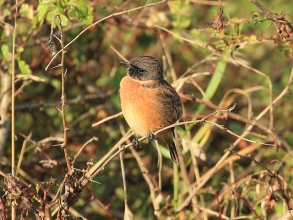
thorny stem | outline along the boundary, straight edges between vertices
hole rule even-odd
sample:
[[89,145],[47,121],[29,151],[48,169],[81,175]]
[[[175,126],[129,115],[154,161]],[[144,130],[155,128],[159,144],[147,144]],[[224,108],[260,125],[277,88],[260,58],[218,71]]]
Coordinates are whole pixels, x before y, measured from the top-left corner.
[[56,37],[59,41],[61,45],[61,63],[57,66],[61,67],[61,77],[62,81],[61,90],[62,88],[61,94],[61,98],[62,106],[61,111],[63,127],[63,137],[64,141],[62,145],[61,145],[64,151],[66,162],[68,170],[69,172],[71,169],[71,165],[67,149],[67,130],[65,114],[65,104],[66,100],[65,87],[66,71],[64,65],[65,54],[64,39],[63,30],[62,21],[59,15],[56,15],[52,21],[51,32],[50,41],[53,33],[52,29],[53,30],[56,17],[58,17],[59,21],[60,29],[60,39]]
[[64,152],[68,170],[69,172],[71,169],[71,165],[67,149],[67,130],[65,115],[65,106],[66,98],[65,87],[66,71],[64,65],[65,50],[64,45],[64,39],[63,30],[61,22],[61,19],[58,14],[58,16],[60,21],[61,31],[61,40],[60,38],[62,50],[61,57],[61,65],[60,63],[62,70],[61,69],[62,77],[61,75],[62,81],[62,93],[61,97],[62,103],[62,113],[63,131],[63,135],[64,139],[63,146],[62,145]]
[[268,10],[257,1],[255,0],[248,0],[251,2],[261,10],[265,15],[266,16],[271,19],[276,20],[277,20],[277,16],[273,13]]

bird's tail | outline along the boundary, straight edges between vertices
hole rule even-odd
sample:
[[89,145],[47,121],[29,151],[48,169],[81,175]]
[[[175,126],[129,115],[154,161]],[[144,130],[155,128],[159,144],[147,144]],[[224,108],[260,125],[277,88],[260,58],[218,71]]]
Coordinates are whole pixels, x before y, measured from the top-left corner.
[[158,136],[165,142],[169,149],[171,158],[177,165],[179,162],[178,156],[175,144],[173,140],[173,130],[166,130],[164,131],[159,133]]
[[175,144],[174,145],[174,141],[167,143],[167,145],[169,149],[171,158],[173,161],[174,162],[177,164],[179,163],[178,155]]

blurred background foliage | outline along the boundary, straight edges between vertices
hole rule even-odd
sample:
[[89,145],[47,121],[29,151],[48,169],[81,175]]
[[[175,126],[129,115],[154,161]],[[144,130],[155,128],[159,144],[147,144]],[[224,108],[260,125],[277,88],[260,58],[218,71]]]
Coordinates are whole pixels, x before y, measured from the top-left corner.
[[[187,79],[182,85],[178,80],[183,74],[188,75],[197,74],[193,79],[208,96],[211,102],[218,106],[228,90],[236,88],[247,92],[252,105],[252,112],[248,110],[248,99],[241,95],[223,101],[226,108],[236,103],[235,113],[246,117],[248,113],[252,114],[251,119],[259,114],[270,103],[269,86],[267,79],[245,67],[231,61],[235,58],[270,77],[273,87],[273,99],[281,92],[288,82],[292,64],[292,47],[280,39],[271,21],[253,24],[252,14],[257,14],[260,10],[248,0],[222,1],[225,21],[228,25],[220,31],[211,30],[210,25],[218,11],[218,1],[171,1],[109,18],[101,22],[79,35],[90,24],[112,14],[150,3],[150,1],[133,1],[111,0],[90,1],[80,0],[52,1],[18,1],[16,40],[16,75],[36,76],[38,80],[22,78],[15,82],[16,90],[21,89],[16,98],[16,144],[18,157],[25,137],[32,133],[32,138],[38,146],[29,142],[21,168],[37,182],[47,181],[51,178],[56,178],[59,183],[64,176],[66,165],[62,149],[58,145],[63,135],[61,114],[56,107],[60,108],[61,88],[60,68],[52,68],[60,63],[60,55],[46,69],[52,57],[52,52],[45,47],[50,37],[52,19],[56,14],[60,15],[64,28],[65,44],[74,40],[66,49],[65,59],[66,77],[66,119],[68,123],[68,148],[70,156],[74,156],[84,143],[94,136],[98,137],[99,141],[89,144],[78,158],[76,168],[85,169],[90,157],[96,162],[108,152],[122,136],[121,128],[129,129],[122,116],[110,120],[96,127],[92,127],[93,123],[112,115],[121,111],[119,97],[119,84],[127,69],[119,63],[123,60],[112,50],[111,46],[128,59],[143,55],[150,55],[164,61],[166,78],[179,92],[207,101],[192,81]],[[88,183],[88,191],[84,190],[74,208],[88,219],[97,219],[90,216],[99,216],[99,219],[109,219],[108,213],[90,196],[89,190],[104,204],[109,206],[110,213],[117,219],[123,219],[124,206],[122,180],[120,164],[118,156],[94,179],[102,184]],[[213,128],[197,133],[201,129],[208,126],[189,125],[178,127],[179,137],[177,145],[201,143],[207,161],[198,160],[199,171],[203,173],[217,162],[224,152],[236,138],[220,129]],[[136,219],[153,219],[154,212],[149,196],[149,191],[136,162],[129,150],[125,150],[125,168],[128,191],[129,206]],[[0,41],[1,79],[6,74],[10,74],[11,68],[15,5],[14,1],[5,0],[0,3],[1,9]],[[289,147],[293,145],[292,129],[293,103],[291,92],[274,107],[274,130]],[[215,198],[209,187],[220,193],[229,182],[230,174],[227,167],[212,178],[198,196],[204,195],[205,199],[198,205],[218,211],[218,204],[214,204]],[[274,160],[280,161],[287,154],[281,148],[278,152],[273,146],[262,146],[251,154],[272,170],[278,170],[278,164],[270,162]],[[143,143],[138,151],[150,173],[156,177],[158,171],[157,162],[157,152],[154,143]],[[162,188],[163,193],[173,199],[173,166],[172,161],[164,157],[163,163]],[[292,21],[293,5],[291,1],[281,0],[261,0],[261,4],[274,13],[288,12],[286,19]],[[184,118],[189,120],[203,117],[215,110],[204,105],[198,111],[199,103],[184,101],[185,110]],[[256,174],[264,169],[258,166],[251,166],[251,161],[240,159],[233,164],[236,179],[245,178],[242,174]],[[238,190],[245,190],[256,204],[257,213],[261,215],[260,201],[262,197],[255,193],[256,182],[239,185]],[[3,153],[1,171],[10,172],[11,138],[8,132]],[[235,133],[240,134],[246,129],[246,124],[232,119],[216,121]],[[288,160],[283,175],[290,185],[288,191],[292,192],[292,160]],[[185,146],[183,152],[190,178],[194,182],[194,169]],[[38,161],[45,159],[43,151],[59,164],[51,168],[43,167]],[[249,215],[255,217],[248,208],[243,205],[237,209],[238,215]],[[271,215],[281,214],[285,204],[280,203],[271,211]],[[269,113],[259,120],[264,126],[269,127]],[[228,209],[227,203],[233,195],[229,194],[228,198],[221,198],[220,204]],[[242,149],[251,144],[243,140],[238,145],[236,149]],[[249,134],[248,139],[265,142],[265,140]],[[60,45],[57,39],[53,38],[54,45],[59,51]],[[60,38],[60,32],[56,26],[53,33]],[[223,54],[232,59],[226,59],[220,60]],[[212,132],[205,140],[206,132]],[[168,156],[162,148],[163,156]],[[25,177],[19,177],[30,183]],[[178,199],[183,202],[184,196]],[[222,74],[217,68],[224,70]],[[252,168],[246,173],[247,167]],[[259,176],[259,181],[265,181]],[[176,202],[172,203],[176,209]]]

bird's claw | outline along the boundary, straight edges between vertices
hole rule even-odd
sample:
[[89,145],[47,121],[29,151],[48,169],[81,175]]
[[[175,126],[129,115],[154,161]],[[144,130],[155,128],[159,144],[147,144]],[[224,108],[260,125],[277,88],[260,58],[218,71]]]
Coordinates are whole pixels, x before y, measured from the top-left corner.
[[140,148],[138,140],[138,138],[134,138],[132,141],[132,144],[135,148],[136,149]]
[[149,142],[150,141],[157,140],[157,138],[154,134],[153,132],[149,132],[148,137]]

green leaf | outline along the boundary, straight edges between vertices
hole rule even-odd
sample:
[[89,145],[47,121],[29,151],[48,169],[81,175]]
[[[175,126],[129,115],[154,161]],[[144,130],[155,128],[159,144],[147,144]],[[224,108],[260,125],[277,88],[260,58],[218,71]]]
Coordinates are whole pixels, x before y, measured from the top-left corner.
[[59,9],[57,8],[53,9],[52,11],[48,12],[47,17],[46,15],[46,20],[50,22],[52,21],[57,14],[59,14]]
[[4,60],[10,62],[11,60],[11,52],[9,50],[9,46],[6,44],[5,44],[1,45],[1,47],[0,60]]
[[67,13],[69,18],[70,20],[71,18],[71,20],[75,18],[76,14],[76,13],[75,9],[69,9]]
[[85,24],[91,24],[93,21],[93,7],[89,5],[88,4],[86,0],[70,0],[66,6],[70,8],[67,13],[69,19],[73,20],[72,19],[76,18],[80,21],[81,21]]
[[33,7],[28,4],[24,3],[21,6],[20,10],[19,10],[21,17],[27,17],[25,18],[33,19],[34,17],[34,12]]
[[208,39],[207,35],[202,34],[202,33],[203,32],[198,30],[200,29],[192,28],[189,32],[193,38],[198,40],[207,42],[209,38]]
[[3,14],[0,14],[4,17],[7,17],[12,15],[11,11],[7,8],[3,8],[1,12]]
[[60,16],[62,23],[61,23],[63,27],[66,27],[68,24],[68,19],[65,15],[61,14],[60,15]]
[[24,51],[24,47],[17,47],[16,50],[17,53],[19,54],[23,52]]
[[88,13],[88,7],[87,7],[88,5],[86,1],[84,0],[79,0],[81,1],[77,1],[75,5],[78,10],[81,17],[83,17],[87,15]]
[[27,75],[32,73],[30,68],[28,64],[25,63],[25,61],[19,59],[18,62],[18,66],[22,74],[23,74]]
[[38,11],[37,16],[38,20],[41,24],[43,23],[49,8],[48,4],[40,4],[37,9],[37,13]]
[[93,8],[92,7],[88,5],[87,8],[88,6],[88,13],[86,17],[82,20],[83,23],[87,25],[92,24],[94,18],[93,13]]
[[170,13],[171,11],[173,21],[172,22],[173,27],[181,28],[185,28],[189,26],[191,22],[190,17],[190,9],[189,4],[188,4],[181,1],[177,2],[169,2],[167,3],[170,9]]
[[11,55],[10,54],[8,45],[4,44],[1,46],[1,51],[4,57]]
[[181,28],[186,28],[190,25],[190,21],[191,22],[189,18],[184,17],[180,17],[178,16],[177,20],[172,22],[172,24],[174,27]]
[[51,85],[58,90],[62,87],[61,86],[60,80],[56,79],[52,79],[51,81]]

